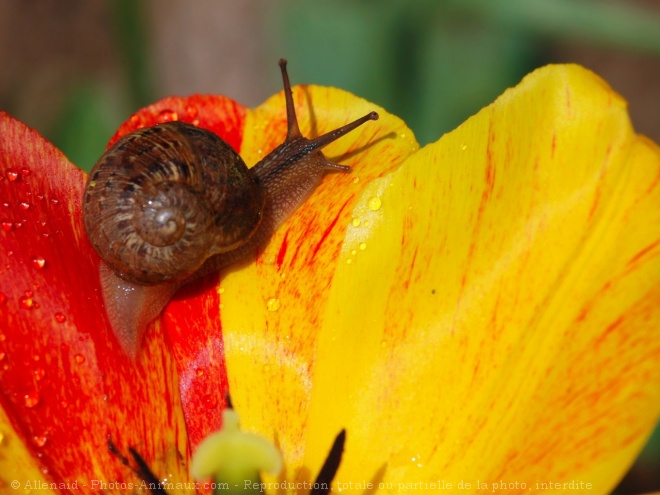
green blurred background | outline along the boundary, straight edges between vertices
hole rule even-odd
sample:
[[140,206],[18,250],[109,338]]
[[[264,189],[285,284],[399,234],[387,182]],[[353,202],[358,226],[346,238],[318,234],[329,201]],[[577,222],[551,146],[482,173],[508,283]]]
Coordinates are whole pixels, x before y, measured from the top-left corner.
[[[277,59],[287,57],[293,82],[339,86],[380,105],[405,119],[422,144],[435,141],[488,103],[531,70],[547,63],[577,62],[597,72],[628,100],[635,129],[660,143],[660,1],[552,0],[365,0],[359,1],[153,0],[0,0],[0,107],[35,128],[61,148],[80,167],[89,170],[118,125],[140,107],[168,95],[185,95],[197,92],[223,94],[252,107],[281,89]],[[660,490],[660,434],[658,430],[617,491],[621,494]]]

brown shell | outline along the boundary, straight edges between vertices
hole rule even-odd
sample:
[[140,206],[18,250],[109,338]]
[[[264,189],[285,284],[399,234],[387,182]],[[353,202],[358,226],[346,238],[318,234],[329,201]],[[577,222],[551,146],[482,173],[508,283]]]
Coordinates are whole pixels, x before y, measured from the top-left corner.
[[129,133],[110,147],[93,168],[84,194],[83,217],[88,237],[102,259],[121,277],[140,284],[150,284],[183,280],[195,272],[210,256],[235,249],[247,241],[261,222],[264,199],[262,188],[254,180],[239,155],[214,133],[182,122],[170,122]]

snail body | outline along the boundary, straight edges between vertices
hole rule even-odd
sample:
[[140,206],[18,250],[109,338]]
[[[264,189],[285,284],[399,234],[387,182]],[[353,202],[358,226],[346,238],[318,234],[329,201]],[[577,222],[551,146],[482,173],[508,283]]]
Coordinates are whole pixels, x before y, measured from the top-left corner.
[[328,161],[319,149],[369,120],[379,117],[374,111],[347,125],[311,140],[302,136],[298,128],[285,61],[280,61],[285,89],[288,128],[286,140],[250,170],[233,149],[214,133],[183,122],[168,122],[126,134],[110,147],[92,169],[83,198],[83,219],[88,238],[101,258],[100,278],[104,301],[112,329],[126,353],[135,357],[144,329],[162,310],[174,293],[182,286],[246,257],[269,239],[276,229],[313,191],[327,173],[351,169]]

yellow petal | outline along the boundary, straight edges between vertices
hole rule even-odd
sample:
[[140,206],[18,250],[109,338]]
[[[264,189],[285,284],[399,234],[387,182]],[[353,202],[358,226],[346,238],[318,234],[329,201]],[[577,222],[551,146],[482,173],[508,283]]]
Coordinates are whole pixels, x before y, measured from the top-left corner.
[[[336,261],[356,198],[371,179],[392,170],[418,148],[411,131],[401,121],[372,104],[337,89],[299,86],[293,89],[302,134],[309,137],[325,133],[373,110],[380,112],[380,120],[366,124],[325,148],[324,152],[331,160],[354,167],[350,174],[329,174],[311,197],[289,221],[282,225],[255,263],[223,276],[221,286],[221,317],[232,401],[240,415],[244,429],[257,431],[275,441],[285,454],[286,462],[294,463],[301,458],[316,341],[326,306]],[[284,99],[280,93],[255,110],[248,112],[241,155],[250,166],[284,139],[286,129]]]
[[[523,483],[536,492],[536,482],[569,482],[573,479],[593,484],[589,493],[606,493],[615,484],[647,438],[660,414],[660,338],[660,152],[654,144],[633,134],[622,99],[597,77],[576,65],[541,68],[455,131],[411,157],[398,171],[370,185],[358,202],[353,215],[367,214],[371,227],[348,231],[322,319],[311,386],[312,402],[306,426],[304,469],[316,473],[334,436],[342,427],[347,429],[346,451],[337,480],[346,483],[357,480],[394,484],[394,490],[437,490],[438,486],[405,483],[472,483],[460,493],[476,492],[478,483]],[[368,208],[374,196],[380,199],[380,209]],[[280,413],[295,415],[296,403]],[[350,266],[340,260],[353,257]]]

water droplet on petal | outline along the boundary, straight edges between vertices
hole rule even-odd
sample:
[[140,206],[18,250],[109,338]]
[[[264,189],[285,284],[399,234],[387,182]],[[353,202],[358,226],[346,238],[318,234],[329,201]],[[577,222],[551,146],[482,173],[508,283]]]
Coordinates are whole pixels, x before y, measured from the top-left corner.
[[379,210],[381,208],[382,204],[381,200],[379,197],[375,196],[368,200],[368,206],[370,210],[375,211]]
[[367,248],[367,244],[363,242],[364,243],[360,243],[359,248],[361,250],[365,250]]
[[352,265],[352,260],[353,259],[349,258],[346,260],[346,263],[350,265],[351,263]]
[[45,436],[34,436],[33,439],[34,443],[39,447],[43,447],[46,443],[47,441],[47,437]]
[[35,301],[30,297],[26,296],[22,296],[19,300],[19,308],[29,310],[34,308],[35,306]]
[[210,394],[203,397],[203,403],[206,408],[211,409],[215,409],[217,406],[217,399],[215,395]]
[[187,112],[189,118],[193,118],[197,117],[198,113],[198,109],[196,106],[192,105],[188,105],[186,108],[186,112]]
[[24,403],[27,408],[33,408],[38,405],[40,401],[40,397],[39,393],[35,391],[27,392],[24,396]]
[[179,119],[178,113],[174,111],[169,109],[164,109],[166,110],[162,110],[158,115],[158,118],[161,123],[165,122],[174,121],[178,121]]
[[359,183],[360,179],[359,176],[355,176],[352,180],[354,184],[355,184]]
[[278,311],[281,305],[280,300],[277,298],[271,298],[267,300],[267,307],[268,311],[273,312]]
[[6,340],[6,336],[4,334],[0,334],[0,342],[4,342]]
[[79,364],[81,364],[85,361],[85,357],[84,356],[80,354],[76,354],[74,357],[75,362]]
[[7,178],[10,182],[14,182],[20,179],[19,173],[12,169],[8,169],[6,172],[6,176]]
[[38,368],[33,370],[33,375],[35,378],[35,380],[40,381],[45,377],[45,370],[41,368]]
[[465,151],[467,148],[467,144],[463,143],[461,146],[461,150]]
[[196,368],[196,373],[197,377],[202,377],[204,374],[204,369],[202,368]]
[[353,217],[351,221],[352,225],[355,227],[359,227],[361,224],[361,219],[357,217]]
[[57,323],[63,323],[66,321],[66,317],[63,313],[59,312],[56,312],[58,313],[55,313],[54,317]]
[[27,202],[24,201],[24,202],[19,203],[19,207],[23,210],[28,210],[31,206],[31,204]]
[[12,230],[14,226],[13,222],[6,221],[2,221],[2,226],[5,231],[8,231]]
[[59,200],[55,198],[51,198],[51,200],[50,200],[53,205],[57,205],[59,204]]
[[6,353],[2,352],[0,352],[0,362],[4,361],[6,357]]
[[354,256],[357,254],[357,249],[356,251],[355,249],[351,251],[351,255]]
[[37,269],[42,269],[46,266],[46,261],[43,257],[39,256],[38,256],[33,258],[32,263],[34,268]]

